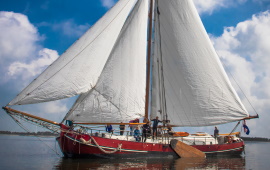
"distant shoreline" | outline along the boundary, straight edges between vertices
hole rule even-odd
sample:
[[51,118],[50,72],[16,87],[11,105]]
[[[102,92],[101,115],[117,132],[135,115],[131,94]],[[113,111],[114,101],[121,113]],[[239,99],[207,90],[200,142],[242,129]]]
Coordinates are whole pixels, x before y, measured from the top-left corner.
[[34,133],[36,132],[29,132],[31,133],[27,132],[16,132],[4,131],[0,131],[0,135],[12,135],[16,136],[14,135],[19,136],[34,136],[49,137],[55,137],[59,135],[49,132],[40,132]]
[[270,142],[270,139],[266,138],[256,137],[240,137],[245,141],[253,141],[266,142]]
[[56,137],[59,135],[53,135],[55,136],[51,135],[35,135],[37,134],[33,135],[28,135],[14,134],[4,134],[0,133],[0,136],[6,136],[4,135],[9,136],[24,136],[35,137],[33,136],[38,137]]

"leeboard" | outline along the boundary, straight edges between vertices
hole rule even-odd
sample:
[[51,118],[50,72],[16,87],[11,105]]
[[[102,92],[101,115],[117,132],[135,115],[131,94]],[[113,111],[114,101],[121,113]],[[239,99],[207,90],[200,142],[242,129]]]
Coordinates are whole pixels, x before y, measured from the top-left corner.
[[195,148],[180,141],[175,139],[172,139],[170,142],[170,144],[173,150],[182,158],[204,158],[206,157],[205,153]]

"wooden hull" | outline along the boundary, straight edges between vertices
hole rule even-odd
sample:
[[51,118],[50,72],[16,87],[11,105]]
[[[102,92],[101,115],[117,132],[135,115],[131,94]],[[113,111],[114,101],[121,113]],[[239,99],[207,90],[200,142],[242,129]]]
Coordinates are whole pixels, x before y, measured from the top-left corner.
[[[171,147],[170,144],[150,143],[136,142],[116,139],[106,138],[96,136],[92,136],[92,140],[89,135],[84,134],[80,134],[61,132],[60,136],[57,139],[60,147],[63,153],[67,157],[91,157],[114,158],[121,158],[144,157],[151,157],[155,158],[160,157],[175,158],[179,157]],[[243,152],[244,148],[244,141],[234,143],[218,145],[220,144],[208,145],[191,145],[194,147],[205,153],[207,156],[230,155],[239,155]],[[86,141],[92,141],[87,144],[81,141],[83,138],[85,142]],[[114,151],[114,153],[106,153]],[[119,148],[119,150],[116,149]]]

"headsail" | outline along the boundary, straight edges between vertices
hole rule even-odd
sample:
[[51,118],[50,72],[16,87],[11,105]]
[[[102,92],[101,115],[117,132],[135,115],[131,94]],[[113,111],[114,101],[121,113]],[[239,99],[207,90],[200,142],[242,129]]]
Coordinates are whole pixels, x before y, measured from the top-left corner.
[[[160,103],[166,103],[168,118],[172,124],[180,126],[205,126],[226,123],[239,120],[247,116],[247,112],[231,84],[213,47],[192,1],[193,0],[171,0],[169,1],[157,0],[158,11],[156,11],[155,36],[155,43],[153,79],[152,100],[153,105],[151,114],[153,118],[161,108]],[[160,99],[165,91],[165,96],[164,101]],[[164,76],[164,84],[160,83],[162,79],[162,73]],[[164,109],[161,109],[164,113]]]
[[144,116],[145,98],[146,74],[146,55],[147,33],[147,26],[148,4],[148,0],[140,0],[136,4],[119,35],[114,47],[95,87],[90,92],[80,95],[80,96],[68,114],[65,119],[73,120],[81,122],[100,122],[104,123],[115,122],[127,122],[132,119]]
[[56,100],[74,96],[89,91],[92,87],[96,85],[97,80],[107,60],[110,53],[121,30],[126,19],[137,0],[121,0],[109,11],[91,28],[76,42],[49,67],[14,99],[8,104],[11,105],[28,104],[37,103]]

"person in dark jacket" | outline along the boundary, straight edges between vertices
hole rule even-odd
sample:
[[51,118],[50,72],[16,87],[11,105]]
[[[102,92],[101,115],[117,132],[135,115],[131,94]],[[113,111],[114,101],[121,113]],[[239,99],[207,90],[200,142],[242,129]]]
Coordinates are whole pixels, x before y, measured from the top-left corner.
[[157,139],[157,131],[158,123],[161,122],[163,122],[158,119],[159,118],[157,115],[156,119],[150,120],[153,121],[153,128],[152,126],[153,132],[153,140],[155,135]]
[[219,131],[217,127],[215,127],[214,133],[214,137],[216,140],[219,135]]
[[[120,135],[123,135],[124,134],[125,126],[124,124],[120,124],[119,126],[120,130]],[[121,123],[122,123],[122,122],[121,121]]]
[[113,132],[112,125],[111,124],[107,124],[106,128],[106,132],[112,133]]
[[151,129],[148,121],[147,123],[142,126],[143,131],[142,136],[142,141],[145,142],[149,134],[151,134]]

